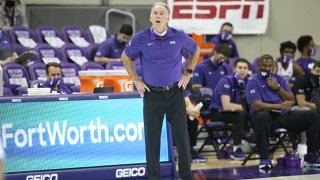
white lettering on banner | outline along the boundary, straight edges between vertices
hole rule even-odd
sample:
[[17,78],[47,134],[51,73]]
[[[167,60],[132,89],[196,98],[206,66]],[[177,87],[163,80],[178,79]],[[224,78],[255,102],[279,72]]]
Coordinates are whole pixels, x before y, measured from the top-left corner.
[[[3,123],[1,129],[3,146],[5,149],[12,140],[17,148],[33,147],[36,143],[44,147],[48,145],[52,146],[69,144],[71,145],[84,144],[86,140],[95,143],[112,143],[115,141],[120,143],[126,140],[131,142],[136,141],[143,141],[143,131],[144,127],[143,123],[133,123],[125,124],[119,123],[114,125],[113,135],[112,132],[107,125],[102,123],[100,117],[97,117],[95,121],[91,120],[88,125],[75,126],[73,125],[68,125],[68,122],[65,120],[60,123],[57,121],[52,122],[54,123],[48,121],[44,123],[40,122],[37,127],[30,128],[24,129],[15,127],[13,123]],[[37,140],[40,142],[33,142]]]
[[136,168],[131,168],[117,169],[116,172],[116,178],[124,178],[131,177],[144,176],[146,173],[145,167],[140,167]]
[[133,91],[133,81],[131,80],[124,79],[121,79],[117,80],[117,81],[120,86],[121,88],[121,90],[119,91],[124,92],[129,92]]
[[58,174],[41,174],[37,175],[28,175],[26,178],[26,180],[58,180]]
[[267,27],[269,14],[269,0],[168,0],[168,5],[172,12],[170,16],[169,24],[172,26],[183,29],[187,33],[191,33],[196,32],[204,34],[218,34],[220,30],[221,25],[225,22],[231,22],[234,27],[234,34],[260,34],[265,33]]

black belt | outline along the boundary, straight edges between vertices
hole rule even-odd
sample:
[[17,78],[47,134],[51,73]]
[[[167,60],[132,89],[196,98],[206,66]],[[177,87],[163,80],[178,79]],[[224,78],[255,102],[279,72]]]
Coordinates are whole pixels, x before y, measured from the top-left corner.
[[173,85],[161,87],[156,87],[148,85],[148,87],[151,91],[162,92],[169,91],[178,87],[178,83],[174,83]]

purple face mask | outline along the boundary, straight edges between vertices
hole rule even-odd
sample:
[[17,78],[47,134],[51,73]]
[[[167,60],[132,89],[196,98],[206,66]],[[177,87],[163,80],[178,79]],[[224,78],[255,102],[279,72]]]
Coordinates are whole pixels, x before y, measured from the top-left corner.
[[240,75],[236,73],[234,77],[239,87],[243,87],[245,83],[245,78],[241,77]]
[[227,31],[223,31],[221,34],[221,40],[226,40],[227,41],[231,39],[232,39],[232,34],[231,33]]
[[283,64],[284,63],[288,63],[292,61],[294,59],[290,56],[284,56],[282,59]]
[[309,52],[310,56],[315,56],[316,52],[316,49],[314,48],[309,48]]
[[50,84],[51,86],[55,86],[60,84],[60,78],[51,78]]

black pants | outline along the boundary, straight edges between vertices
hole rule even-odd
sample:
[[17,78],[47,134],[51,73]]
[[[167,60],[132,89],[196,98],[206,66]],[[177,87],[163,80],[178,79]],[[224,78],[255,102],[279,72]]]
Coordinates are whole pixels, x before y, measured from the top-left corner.
[[215,112],[213,116],[213,119],[216,119],[223,122],[232,124],[232,134],[233,144],[236,145],[240,145],[241,143],[241,136],[244,130],[244,124],[246,116],[244,112]]
[[253,114],[252,121],[257,140],[257,146],[259,150],[261,160],[262,159],[267,159],[270,157],[269,146],[269,140],[268,136],[270,132],[271,132],[277,128],[284,128],[291,132],[301,132],[306,131],[307,140],[308,152],[314,152],[319,149],[320,125],[320,118],[319,114],[315,111],[308,110],[306,111],[290,111],[285,115],[277,113],[266,111],[260,111]]
[[175,86],[176,87],[169,90],[163,91],[155,91],[151,89],[150,93],[147,90],[144,94],[144,124],[146,147],[147,173],[148,172],[149,179],[155,179],[160,180],[160,164],[159,160],[160,156],[160,138],[163,121],[165,115],[171,126],[173,135],[177,149],[179,158],[178,163],[179,171],[179,175],[181,179],[186,180],[192,179],[191,168],[191,157],[189,137],[187,127],[186,118],[186,108],[183,94],[182,89]]
[[190,141],[190,146],[192,150],[195,145],[196,147],[197,142],[198,124],[199,124],[198,119],[190,120],[188,116],[187,120],[188,130]]

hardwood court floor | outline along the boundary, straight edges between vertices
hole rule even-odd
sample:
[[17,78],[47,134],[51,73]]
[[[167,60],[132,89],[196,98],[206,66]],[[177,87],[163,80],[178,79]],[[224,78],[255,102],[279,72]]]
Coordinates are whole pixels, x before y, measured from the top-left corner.
[[[263,171],[258,168],[259,160],[249,160],[245,166],[241,166],[242,161],[238,161],[227,159],[219,159],[213,154],[208,154],[204,156],[208,158],[208,161],[205,163],[192,163],[193,176],[195,180],[199,180],[224,179],[256,179],[267,178],[267,180],[273,179],[280,180],[313,180],[320,179],[320,170],[297,167],[290,168],[290,167],[276,167],[269,171]],[[274,155],[273,161],[276,162],[276,159],[284,155],[284,151],[281,150],[277,150]]]

